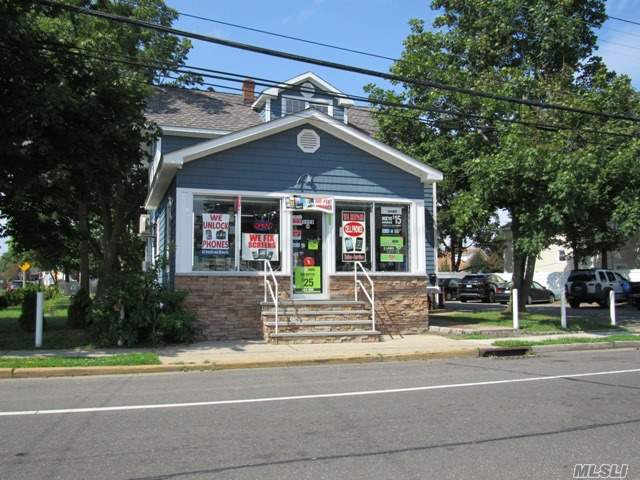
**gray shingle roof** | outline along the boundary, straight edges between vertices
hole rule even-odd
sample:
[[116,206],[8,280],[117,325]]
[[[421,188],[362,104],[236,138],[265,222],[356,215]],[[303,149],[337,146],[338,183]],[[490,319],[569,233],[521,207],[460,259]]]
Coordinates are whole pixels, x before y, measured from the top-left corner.
[[234,131],[241,130],[261,123],[260,115],[244,103],[241,95],[226,93],[201,91],[169,87],[157,87],[154,94],[148,102],[146,114],[148,119],[153,121],[162,126],[168,126],[185,127]]
[[[171,87],[156,87],[153,95],[147,103],[146,115],[148,119],[162,126],[184,127],[233,131],[242,130],[262,123],[260,115],[249,106],[244,104],[242,96],[237,94],[194,90]],[[348,112],[348,124],[370,135],[375,133],[377,129],[376,123],[367,107],[349,107]]]

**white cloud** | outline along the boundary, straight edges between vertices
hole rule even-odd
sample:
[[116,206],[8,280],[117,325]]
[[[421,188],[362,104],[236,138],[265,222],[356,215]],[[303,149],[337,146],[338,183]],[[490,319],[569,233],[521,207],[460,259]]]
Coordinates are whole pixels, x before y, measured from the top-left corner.
[[313,16],[317,9],[321,5],[326,1],[324,0],[311,0],[305,7],[295,14],[287,16],[283,18],[282,23],[285,24],[294,22],[298,23],[306,20]]

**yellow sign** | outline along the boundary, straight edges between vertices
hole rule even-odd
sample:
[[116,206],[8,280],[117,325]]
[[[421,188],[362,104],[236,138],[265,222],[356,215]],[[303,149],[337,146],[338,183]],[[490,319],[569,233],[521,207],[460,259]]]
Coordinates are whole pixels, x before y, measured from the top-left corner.
[[28,262],[26,261],[19,265],[20,270],[23,272],[24,272],[28,271],[31,267],[32,265]]

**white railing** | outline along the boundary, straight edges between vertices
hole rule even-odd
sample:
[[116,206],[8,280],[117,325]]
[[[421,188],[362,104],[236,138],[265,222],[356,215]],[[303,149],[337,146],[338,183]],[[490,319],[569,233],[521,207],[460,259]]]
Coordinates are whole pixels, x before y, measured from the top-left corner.
[[[358,293],[361,288],[371,306],[371,323],[372,321],[371,331],[375,331],[375,290],[373,281],[361,263],[356,261],[354,264],[354,296],[356,303],[358,300]],[[370,292],[366,289],[364,284],[358,277],[358,273],[359,269],[364,275],[364,276],[368,281],[371,288]]]
[[268,302],[268,292],[274,304],[275,320],[275,334],[278,335],[278,284],[277,279],[272,268],[269,260],[264,260],[264,303]]

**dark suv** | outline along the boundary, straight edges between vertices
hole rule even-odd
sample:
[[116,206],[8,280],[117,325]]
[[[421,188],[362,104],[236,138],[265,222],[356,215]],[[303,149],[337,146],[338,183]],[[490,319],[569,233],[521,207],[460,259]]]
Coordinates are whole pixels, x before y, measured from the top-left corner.
[[460,301],[465,302],[468,300],[481,300],[484,302],[494,303],[496,300],[496,289],[505,284],[505,281],[497,275],[491,274],[475,274],[463,277],[459,285],[459,297]]
[[623,300],[626,298],[625,289],[625,279],[613,272],[608,270],[598,269],[579,269],[571,272],[565,286],[566,297],[572,308],[578,308],[581,303],[597,303],[602,307],[608,306],[609,302],[609,292],[613,290],[616,300]]

